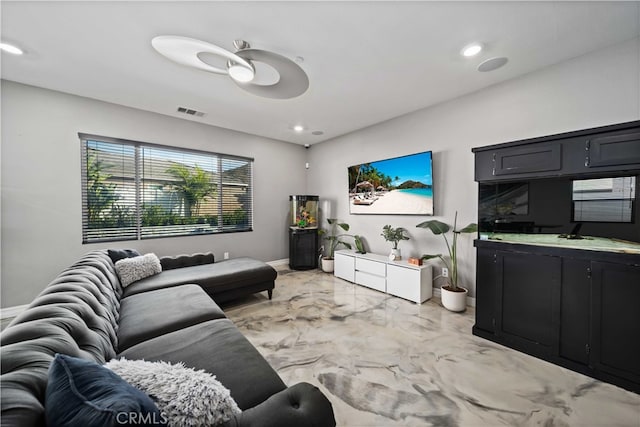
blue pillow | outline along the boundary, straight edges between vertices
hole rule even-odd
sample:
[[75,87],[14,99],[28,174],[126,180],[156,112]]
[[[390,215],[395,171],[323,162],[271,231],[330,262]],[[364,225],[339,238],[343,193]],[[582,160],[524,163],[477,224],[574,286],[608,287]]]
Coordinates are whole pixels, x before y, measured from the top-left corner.
[[166,420],[149,396],[129,384],[111,370],[94,362],[57,353],[50,367],[45,397],[45,409],[46,419],[48,427],[67,426],[118,426],[125,425],[148,426],[166,426]]

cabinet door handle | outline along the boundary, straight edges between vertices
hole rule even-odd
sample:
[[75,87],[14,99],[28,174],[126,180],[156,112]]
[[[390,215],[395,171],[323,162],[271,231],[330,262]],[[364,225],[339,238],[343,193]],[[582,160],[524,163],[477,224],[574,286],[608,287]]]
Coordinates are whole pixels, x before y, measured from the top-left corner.
[[493,164],[492,171],[492,175],[495,176],[496,174],[496,169],[495,165],[496,161],[496,153],[493,153],[492,160]]
[[590,161],[590,140],[587,140],[585,143],[585,149],[586,153],[585,162],[585,167],[589,167]]

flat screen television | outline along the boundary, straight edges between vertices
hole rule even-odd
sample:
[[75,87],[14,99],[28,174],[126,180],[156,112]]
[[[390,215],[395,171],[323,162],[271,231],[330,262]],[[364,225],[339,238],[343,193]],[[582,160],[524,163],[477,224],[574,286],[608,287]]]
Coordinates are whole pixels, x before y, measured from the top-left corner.
[[387,214],[410,215],[434,215],[434,209],[432,155],[431,151],[419,153],[372,162],[359,164],[348,167],[349,197],[350,214]]

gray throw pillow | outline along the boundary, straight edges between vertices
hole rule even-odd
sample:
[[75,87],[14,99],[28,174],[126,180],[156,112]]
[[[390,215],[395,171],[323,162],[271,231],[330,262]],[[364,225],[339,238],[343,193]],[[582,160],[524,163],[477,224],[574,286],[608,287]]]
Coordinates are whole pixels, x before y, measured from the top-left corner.
[[212,375],[202,370],[198,371],[184,366],[182,363],[174,364],[160,361],[152,362],[141,360],[129,360],[123,358],[110,360],[105,366],[113,371],[130,384],[151,396],[162,414],[168,421],[168,425],[177,427],[212,426],[220,424],[230,419],[241,411],[227,389]]
[[144,255],[130,258],[125,258],[120,260],[115,263],[115,267],[123,287],[125,287],[134,282],[153,275],[160,273],[162,270],[160,262],[157,256],[153,253],[149,253]]

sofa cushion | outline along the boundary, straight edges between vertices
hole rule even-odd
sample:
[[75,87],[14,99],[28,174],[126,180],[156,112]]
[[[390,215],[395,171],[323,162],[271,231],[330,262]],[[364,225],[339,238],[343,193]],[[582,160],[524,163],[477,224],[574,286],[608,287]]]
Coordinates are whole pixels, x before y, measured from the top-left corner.
[[163,271],[179,268],[189,267],[199,265],[210,264],[215,262],[214,253],[208,252],[206,253],[198,253],[186,255],[186,254],[174,256],[167,256],[160,258]]
[[183,362],[187,366],[198,370],[202,369],[216,376],[219,381],[230,390],[232,396],[242,410],[252,407],[264,401],[270,396],[286,388],[279,376],[261,355],[228,319],[219,319],[202,323],[145,341],[122,352],[117,356],[129,359],[141,359],[152,361]]
[[[47,425],[52,427],[63,426],[91,426],[140,425],[165,425],[159,410],[149,396],[134,387],[110,370],[94,362],[65,355],[57,354],[51,364],[45,399],[45,408]],[[135,418],[129,415],[135,413]],[[138,423],[141,418],[143,422]]]
[[115,267],[123,287],[130,285],[132,283],[147,277],[155,275],[161,272],[162,270],[160,262],[157,256],[153,253],[149,253],[144,255],[136,257],[122,259],[116,262]]
[[236,403],[230,395],[229,390],[225,387],[209,373],[185,367],[182,363],[172,364],[165,362],[152,362],[141,360],[129,360],[123,358],[112,360],[105,365],[129,383],[153,397],[162,414],[167,418],[168,424],[174,427],[210,426],[220,424],[230,419],[241,412]]
[[122,299],[118,332],[118,350],[122,351],[143,341],[199,323],[214,319],[225,318],[224,313],[198,285],[182,285],[168,289],[163,289],[130,296]]
[[187,283],[199,284],[208,294],[213,295],[217,292],[233,289],[240,286],[249,286],[256,283],[273,282],[277,276],[275,269],[264,262],[246,257],[242,257],[209,264],[188,267],[165,271],[157,275],[143,279],[125,288],[124,297],[131,295],[152,290],[165,288]]

